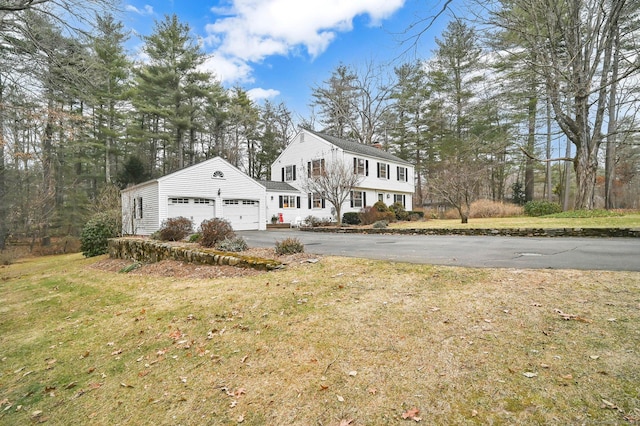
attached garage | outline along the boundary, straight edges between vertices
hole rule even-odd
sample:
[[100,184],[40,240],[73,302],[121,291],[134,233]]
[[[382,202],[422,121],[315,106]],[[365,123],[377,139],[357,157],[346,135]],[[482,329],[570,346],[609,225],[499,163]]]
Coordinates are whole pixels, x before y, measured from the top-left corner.
[[260,217],[260,203],[258,200],[240,199],[225,199],[223,202],[223,215],[231,224],[234,230],[247,230],[258,229]]
[[121,192],[123,215],[123,230],[124,234],[149,235],[158,230],[165,219],[173,217],[183,216],[192,220],[196,229],[202,221],[216,217],[227,219],[235,230],[266,230],[266,188],[221,158],[217,157],[154,180],[127,188]]
[[206,198],[171,197],[168,199],[167,216],[169,218],[182,216],[192,220],[195,229],[197,229],[202,221],[210,219],[215,217],[215,200]]

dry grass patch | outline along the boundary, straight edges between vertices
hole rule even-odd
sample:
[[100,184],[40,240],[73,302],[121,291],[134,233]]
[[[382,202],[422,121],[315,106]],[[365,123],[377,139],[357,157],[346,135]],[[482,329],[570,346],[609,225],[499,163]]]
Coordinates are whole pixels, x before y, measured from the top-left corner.
[[637,422],[640,415],[640,273],[519,270],[485,270],[415,265],[331,257],[286,270],[239,277],[204,279],[122,274],[91,268],[98,260],[73,255],[33,260],[0,268],[0,424],[20,424],[46,420],[51,424],[99,423],[104,424],[310,424],[333,425],[353,419],[353,424],[402,424],[406,412],[428,424],[580,424]]

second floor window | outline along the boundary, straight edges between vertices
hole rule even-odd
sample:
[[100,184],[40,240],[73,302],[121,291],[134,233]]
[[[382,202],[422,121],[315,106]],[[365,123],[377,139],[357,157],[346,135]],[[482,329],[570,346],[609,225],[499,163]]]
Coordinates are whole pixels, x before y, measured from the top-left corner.
[[288,165],[290,166],[283,167],[282,170],[282,181],[284,182],[295,181],[296,179],[296,166],[294,165]]
[[308,171],[308,177],[314,177],[323,175],[325,171],[325,160],[323,159],[317,159],[311,161],[307,163]]
[[368,176],[369,168],[368,160],[367,160],[360,158],[355,158],[353,159],[354,163],[354,174],[365,176]]
[[377,176],[378,178],[387,179],[389,178],[389,164],[379,162],[378,165]]
[[407,168],[398,166],[397,169],[397,180],[406,182],[408,180],[407,177]]

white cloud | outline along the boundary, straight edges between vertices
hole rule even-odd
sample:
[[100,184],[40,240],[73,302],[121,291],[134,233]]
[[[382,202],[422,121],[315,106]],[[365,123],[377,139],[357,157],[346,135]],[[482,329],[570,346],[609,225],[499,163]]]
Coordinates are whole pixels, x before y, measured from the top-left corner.
[[258,88],[254,88],[247,91],[247,94],[250,99],[257,101],[264,99],[268,99],[273,98],[281,94],[278,90]]
[[125,5],[125,7],[126,11],[135,13],[141,15],[145,16],[146,15],[153,15],[154,11],[153,7],[149,5],[145,5],[142,10],[130,4]]
[[251,76],[251,67],[245,62],[239,59],[231,57],[226,57],[216,54],[207,58],[200,68],[204,71],[212,72],[222,83],[249,83],[253,82],[253,78]]
[[368,16],[372,25],[377,24],[403,6],[405,0],[232,0],[231,6],[224,9],[211,9],[222,17],[215,22],[206,26],[207,37],[204,41],[212,47],[218,62],[234,65],[224,70],[215,70],[220,74],[225,74],[225,80],[229,81],[233,80],[233,69],[239,72],[239,79],[248,79],[250,70],[249,63],[258,63],[272,55],[287,55],[304,49],[311,57],[316,57],[324,52],[335,38],[337,33],[351,31],[353,27],[353,19],[359,15]]

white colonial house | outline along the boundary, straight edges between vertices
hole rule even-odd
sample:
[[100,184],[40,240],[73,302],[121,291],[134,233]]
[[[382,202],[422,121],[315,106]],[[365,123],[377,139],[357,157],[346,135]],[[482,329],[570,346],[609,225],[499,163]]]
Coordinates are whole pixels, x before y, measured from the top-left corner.
[[357,211],[380,200],[389,205],[400,201],[408,211],[412,209],[412,197],[414,190],[414,169],[411,164],[378,148],[344,140],[308,130],[301,130],[273,164],[271,170],[273,181],[256,181],[220,157],[213,158],[162,177],[126,188],[121,193],[122,200],[123,230],[124,234],[149,235],[158,230],[165,219],[182,216],[191,219],[196,229],[204,219],[223,218],[229,221],[234,230],[265,230],[267,224],[273,220],[296,225],[309,216],[335,220],[335,209],[318,194],[306,194],[303,189],[302,173],[312,173],[329,162],[342,161],[363,177],[359,186],[353,190],[342,208],[342,212]]
[[296,218],[310,215],[320,218],[331,218],[335,220],[335,208],[322,198],[322,194],[309,194],[304,192],[304,178],[316,173],[332,162],[342,162],[356,174],[361,175],[361,181],[350,193],[342,208],[342,213],[357,211],[378,201],[391,205],[397,202],[402,204],[406,210],[412,210],[412,197],[415,190],[414,177],[414,167],[408,162],[377,147],[346,140],[309,130],[301,130],[271,166],[272,179],[287,183],[301,192],[300,201],[286,203],[278,206],[285,222],[293,223]]

